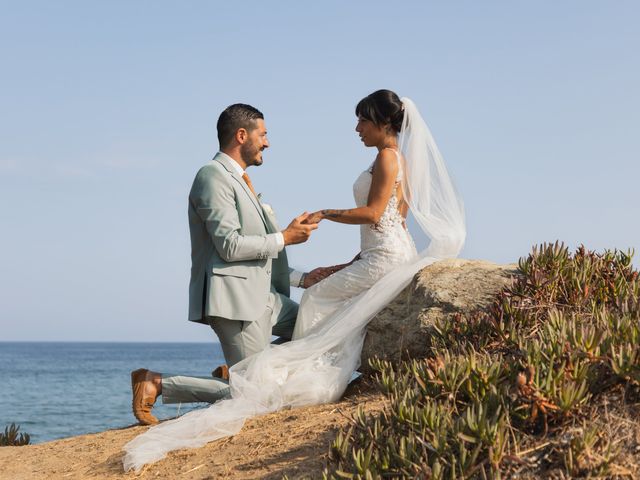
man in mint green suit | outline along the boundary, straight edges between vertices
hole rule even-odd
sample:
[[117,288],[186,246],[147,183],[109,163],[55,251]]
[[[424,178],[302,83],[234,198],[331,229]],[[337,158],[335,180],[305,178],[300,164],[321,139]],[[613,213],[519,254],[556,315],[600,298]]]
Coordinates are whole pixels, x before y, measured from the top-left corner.
[[[273,334],[289,341],[293,332],[298,305],[289,298],[290,285],[308,287],[319,279],[320,269],[304,274],[289,268],[284,246],[305,242],[318,224],[303,224],[306,212],[295,219],[281,232],[272,211],[261,203],[245,170],[250,166],[262,165],[262,151],[269,146],[263,115],[255,107],[237,103],[227,108],[220,116],[217,126],[220,150],[209,163],[198,171],[189,195],[189,220],[192,264],[189,291],[189,320],[209,325],[218,336],[228,366],[266,348]],[[158,423],[151,410],[157,396],[162,395],[164,403],[195,402],[213,402],[229,394],[227,381],[213,377],[192,377],[163,374],[140,369],[132,372],[133,413],[142,424]]]

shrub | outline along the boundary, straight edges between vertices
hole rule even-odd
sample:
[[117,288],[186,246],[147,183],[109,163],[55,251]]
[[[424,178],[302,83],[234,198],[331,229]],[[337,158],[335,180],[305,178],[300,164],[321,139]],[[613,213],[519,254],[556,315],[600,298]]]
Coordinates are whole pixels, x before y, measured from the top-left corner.
[[587,427],[562,433],[563,428],[581,417],[592,400],[621,384],[629,388],[640,387],[640,281],[631,264],[633,252],[609,251],[599,254],[580,247],[572,256],[564,245],[557,242],[533,248],[532,253],[519,261],[519,276],[496,296],[492,305],[486,312],[458,318],[456,323],[433,325],[434,341],[430,357],[395,365],[382,361],[372,362],[379,385],[389,400],[388,409],[377,415],[356,414],[349,428],[339,432],[330,450],[331,464],[325,472],[326,478],[500,478],[519,469],[522,461],[517,453],[549,444],[558,455],[549,455],[550,462],[570,476],[610,475],[617,455],[613,443]]
[[15,425],[15,422],[10,425],[5,427],[4,433],[0,432],[0,446],[22,446],[30,444],[30,435],[26,433],[18,433],[20,428],[20,427]]

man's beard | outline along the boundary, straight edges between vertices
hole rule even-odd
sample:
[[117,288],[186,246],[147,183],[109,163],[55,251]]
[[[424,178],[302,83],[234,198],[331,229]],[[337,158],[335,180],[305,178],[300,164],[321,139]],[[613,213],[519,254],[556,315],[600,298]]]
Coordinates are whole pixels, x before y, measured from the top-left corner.
[[241,148],[240,153],[243,160],[247,166],[260,166],[263,162],[263,161],[260,155],[261,149],[254,146],[255,145],[244,144]]

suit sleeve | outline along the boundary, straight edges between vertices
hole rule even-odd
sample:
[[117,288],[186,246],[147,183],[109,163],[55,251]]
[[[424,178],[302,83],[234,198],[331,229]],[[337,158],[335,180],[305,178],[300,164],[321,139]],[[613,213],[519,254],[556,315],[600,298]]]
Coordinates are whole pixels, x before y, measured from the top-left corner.
[[304,272],[291,268],[289,268],[289,274],[290,286],[294,287],[298,287],[300,283],[300,281]]
[[259,259],[276,258],[282,249],[277,233],[258,235],[241,235],[241,226],[237,209],[234,190],[229,181],[224,174],[210,168],[206,170],[201,170],[196,177],[190,196],[190,202],[200,218],[205,225],[215,247],[222,259],[228,262]]

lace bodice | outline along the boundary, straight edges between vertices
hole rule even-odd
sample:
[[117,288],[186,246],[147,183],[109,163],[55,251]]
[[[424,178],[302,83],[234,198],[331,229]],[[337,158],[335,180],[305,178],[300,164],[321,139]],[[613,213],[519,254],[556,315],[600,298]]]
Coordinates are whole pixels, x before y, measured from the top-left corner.
[[[378,223],[361,225],[361,248],[358,260],[306,290],[302,298],[293,336],[294,339],[304,337],[322,327],[323,323],[335,312],[347,305],[368,289],[386,274],[397,266],[411,261],[417,253],[412,239],[404,224],[404,219],[399,210],[397,193],[402,177],[402,171],[399,169],[394,190]],[[367,204],[372,181],[372,165],[356,179],[353,188],[356,205],[361,208]],[[322,360],[328,366],[332,361],[327,357]]]
[[[361,250],[363,251],[380,246],[388,248],[406,249],[409,236],[404,225],[404,219],[399,210],[399,201],[397,193],[402,177],[402,167],[398,157],[399,168],[394,189],[385,209],[378,223],[365,225],[360,225],[361,235]],[[353,185],[353,189],[354,197],[357,207],[361,207],[367,204],[372,181],[372,176],[373,162],[368,169],[362,172]]]

